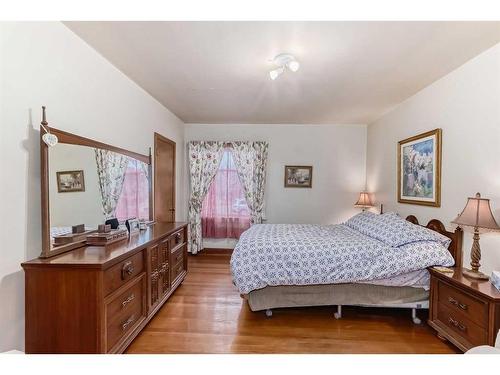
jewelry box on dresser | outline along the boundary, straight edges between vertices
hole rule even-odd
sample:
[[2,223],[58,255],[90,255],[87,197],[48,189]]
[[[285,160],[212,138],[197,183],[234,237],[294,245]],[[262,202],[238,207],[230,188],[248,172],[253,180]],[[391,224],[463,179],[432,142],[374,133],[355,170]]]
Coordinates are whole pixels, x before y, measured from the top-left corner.
[[[42,244],[42,252],[39,258],[22,263],[25,274],[25,353],[122,353],[148,322],[182,283],[187,273],[187,224],[182,222],[155,222],[123,239],[104,246],[90,246],[85,243],[85,236],[77,235],[61,246],[53,239],[62,234],[71,237],[71,227],[80,227],[90,231],[104,222],[103,212],[105,199],[102,177],[104,168],[99,166],[99,157],[103,165],[110,160],[113,167],[121,163],[123,169],[132,168],[132,172],[142,173],[142,186],[137,182],[137,192],[143,191],[142,201],[134,202],[152,221],[153,205],[151,156],[140,154],[48,127],[44,116],[41,132],[41,139],[47,132],[58,138],[58,144],[49,146],[41,140]],[[77,170],[85,175],[84,186],[79,186],[78,192],[64,192],[56,183],[56,173],[60,170]],[[68,186],[75,181],[64,181]]]

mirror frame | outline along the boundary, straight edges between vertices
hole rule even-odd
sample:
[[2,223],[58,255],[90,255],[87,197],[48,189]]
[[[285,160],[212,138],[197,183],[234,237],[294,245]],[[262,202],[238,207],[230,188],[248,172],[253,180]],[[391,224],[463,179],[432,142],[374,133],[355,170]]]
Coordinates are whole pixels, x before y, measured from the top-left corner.
[[[42,250],[39,258],[47,258],[81,247],[86,246],[84,241],[59,246],[56,248],[51,247],[50,226],[49,184],[50,180],[49,171],[49,151],[50,147],[43,142],[42,138],[47,132],[41,125],[40,134],[41,186]],[[56,135],[58,139],[58,143],[69,144],[105,149],[111,151],[122,154],[145,163],[148,165],[149,181],[149,219],[152,220],[153,207],[152,174],[152,163],[151,148],[148,156],[87,138],[51,127],[48,127],[45,121],[44,125],[50,133]]]

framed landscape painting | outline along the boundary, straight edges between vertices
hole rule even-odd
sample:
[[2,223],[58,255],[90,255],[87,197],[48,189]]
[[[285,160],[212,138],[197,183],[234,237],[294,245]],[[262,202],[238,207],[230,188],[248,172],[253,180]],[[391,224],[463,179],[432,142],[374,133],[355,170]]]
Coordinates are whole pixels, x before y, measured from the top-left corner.
[[296,188],[312,188],[312,166],[285,166],[285,174],[284,185],[286,189],[291,187]]
[[62,171],[56,172],[58,192],[60,193],[69,192],[85,192],[84,171],[82,170],[76,170],[74,171]]
[[398,202],[403,203],[440,207],[441,173],[441,129],[437,129],[406,139],[398,142]]

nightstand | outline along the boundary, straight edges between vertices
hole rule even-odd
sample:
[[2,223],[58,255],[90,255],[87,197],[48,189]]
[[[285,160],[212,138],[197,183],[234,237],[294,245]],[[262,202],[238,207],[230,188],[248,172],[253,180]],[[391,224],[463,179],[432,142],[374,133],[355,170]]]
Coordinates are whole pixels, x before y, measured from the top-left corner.
[[431,275],[429,325],[437,331],[439,337],[448,340],[463,351],[479,345],[494,345],[497,333],[500,328],[500,292],[487,280],[477,280],[468,278],[462,274],[462,269],[454,268],[452,273],[441,273],[431,268],[429,270]]

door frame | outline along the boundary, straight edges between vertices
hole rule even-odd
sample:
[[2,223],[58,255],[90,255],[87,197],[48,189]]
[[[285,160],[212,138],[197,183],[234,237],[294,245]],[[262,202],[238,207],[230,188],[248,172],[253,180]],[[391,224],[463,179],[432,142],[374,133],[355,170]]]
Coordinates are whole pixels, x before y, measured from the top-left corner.
[[158,143],[159,141],[171,144],[173,147],[173,166],[174,164],[173,173],[173,180],[172,199],[174,212],[172,221],[175,221],[176,205],[176,144],[175,142],[156,132],[154,134],[154,160],[153,164],[154,168],[154,185],[153,194],[154,198],[153,211],[153,217],[155,221],[157,220],[156,193],[159,192],[157,173],[158,172],[156,160],[158,155]]

